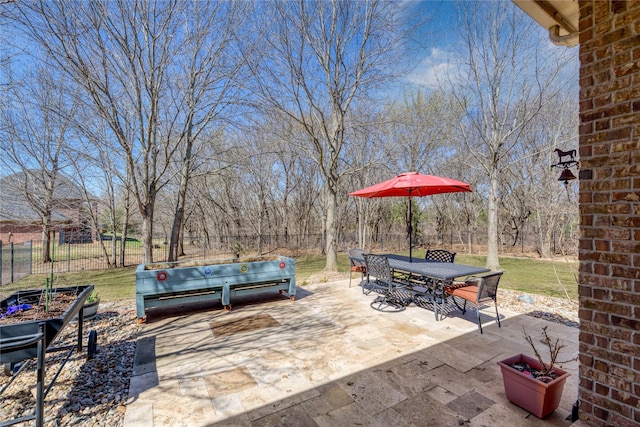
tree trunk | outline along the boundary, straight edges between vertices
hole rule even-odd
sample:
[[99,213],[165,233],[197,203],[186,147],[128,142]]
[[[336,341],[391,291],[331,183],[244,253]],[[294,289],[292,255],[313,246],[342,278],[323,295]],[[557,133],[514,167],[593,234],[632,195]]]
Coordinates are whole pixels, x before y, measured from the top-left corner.
[[337,196],[336,192],[331,188],[334,187],[330,185],[326,192],[326,246],[325,244],[326,252],[326,261],[325,270],[332,272],[337,271],[338,262],[337,261],[336,236],[336,222],[335,217]]
[[[112,232],[111,249],[111,255],[114,260],[114,266],[117,267],[118,265],[118,259],[122,268],[124,266],[123,261],[125,256],[121,253],[118,257],[118,252],[116,235],[117,235],[115,219],[112,218],[112,222],[111,226]],[[121,251],[122,252],[122,248]]]
[[[126,237],[127,231],[129,227],[130,209],[130,194],[129,190],[125,194],[125,200],[123,217],[122,224],[122,230],[123,238],[126,242]],[[124,268],[125,264],[126,246],[123,241],[120,248],[120,266]]]
[[152,239],[153,235],[152,233],[153,227],[152,225],[153,221],[153,210],[148,203],[143,211],[147,214],[142,217],[142,226],[143,260],[143,264],[153,263],[153,243]]
[[542,224],[539,224],[539,239],[540,239],[538,251],[541,258],[552,258],[552,253],[551,244],[553,237],[553,231],[552,227],[547,224],[542,228]]
[[184,206],[186,195],[188,177],[183,175],[180,185],[172,227],[171,232],[169,248],[167,259],[168,262],[173,262],[177,260],[178,254],[178,245],[180,234],[180,230],[182,227],[184,212]]
[[488,229],[487,254],[486,267],[495,270],[500,268],[498,253],[499,252],[498,243],[498,173],[497,169],[494,165],[489,178],[490,182],[490,191],[488,201]]
[[44,263],[51,262],[51,239],[49,227],[47,224],[44,224],[42,228],[42,232],[43,240],[42,238],[41,258],[41,262]]

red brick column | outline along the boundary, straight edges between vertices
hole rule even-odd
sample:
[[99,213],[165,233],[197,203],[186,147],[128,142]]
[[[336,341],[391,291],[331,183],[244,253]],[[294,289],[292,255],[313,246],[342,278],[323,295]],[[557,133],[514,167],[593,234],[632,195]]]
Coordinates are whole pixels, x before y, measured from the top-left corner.
[[580,298],[580,373],[579,392],[581,419],[598,426],[638,426],[640,422],[640,263],[640,1],[592,1],[580,1],[580,162],[580,221],[581,225],[579,294]]

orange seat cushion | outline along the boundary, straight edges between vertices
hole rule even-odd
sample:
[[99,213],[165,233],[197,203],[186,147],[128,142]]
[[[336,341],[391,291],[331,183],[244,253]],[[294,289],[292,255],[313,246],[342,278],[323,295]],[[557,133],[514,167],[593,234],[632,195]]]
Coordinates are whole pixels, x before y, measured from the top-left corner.
[[478,286],[463,286],[465,287],[460,287],[452,289],[445,288],[446,292],[454,296],[459,297],[472,302],[476,302],[477,295],[478,291]]
[[352,272],[365,272],[366,270],[367,269],[363,266],[352,266],[351,269]]

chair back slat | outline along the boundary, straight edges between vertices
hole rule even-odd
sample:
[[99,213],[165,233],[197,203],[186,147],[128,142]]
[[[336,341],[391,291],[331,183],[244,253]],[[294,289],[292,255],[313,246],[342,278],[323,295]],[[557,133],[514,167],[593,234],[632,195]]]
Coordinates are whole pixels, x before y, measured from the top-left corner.
[[435,249],[433,250],[427,250],[425,257],[426,260],[434,261],[438,262],[453,263],[455,258],[456,253],[447,250],[439,249]]
[[478,302],[489,298],[495,301],[497,296],[497,291],[499,282],[504,272],[500,271],[483,276],[478,289]]
[[383,256],[371,254],[364,254],[365,262],[368,275],[375,277],[379,282],[390,289],[393,287],[392,283],[390,266],[387,258]]
[[365,267],[364,256],[365,252],[361,249],[351,249],[348,251],[348,255],[350,259],[351,265],[353,267]]

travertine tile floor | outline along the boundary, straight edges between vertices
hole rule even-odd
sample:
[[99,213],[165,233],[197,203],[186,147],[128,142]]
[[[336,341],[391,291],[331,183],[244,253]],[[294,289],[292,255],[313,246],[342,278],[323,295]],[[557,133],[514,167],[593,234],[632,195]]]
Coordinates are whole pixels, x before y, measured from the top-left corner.
[[578,361],[571,361],[562,366],[572,373],[565,386],[560,408],[542,421],[506,400],[497,361],[521,352],[533,354],[523,336],[523,327],[533,336],[539,335],[546,324],[550,335],[566,345],[560,357],[564,360],[575,359],[578,349],[578,329],[502,310],[502,328],[492,321],[493,307],[483,310],[484,334],[479,333],[473,311],[462,314],[456,310],[437,323],[432,311],[412,305],[401,313],[381,313],[369,308],[373,295],[363,295],[359,286],[349,287],[346,280],[298,287],[295,303],[277,293],[235,300],[232,312],[224,312],[219,303],[151,312],[139,335],[136,357],[124,427],[199,426],[420,426],[571,426],[567,419],[577,398]]

